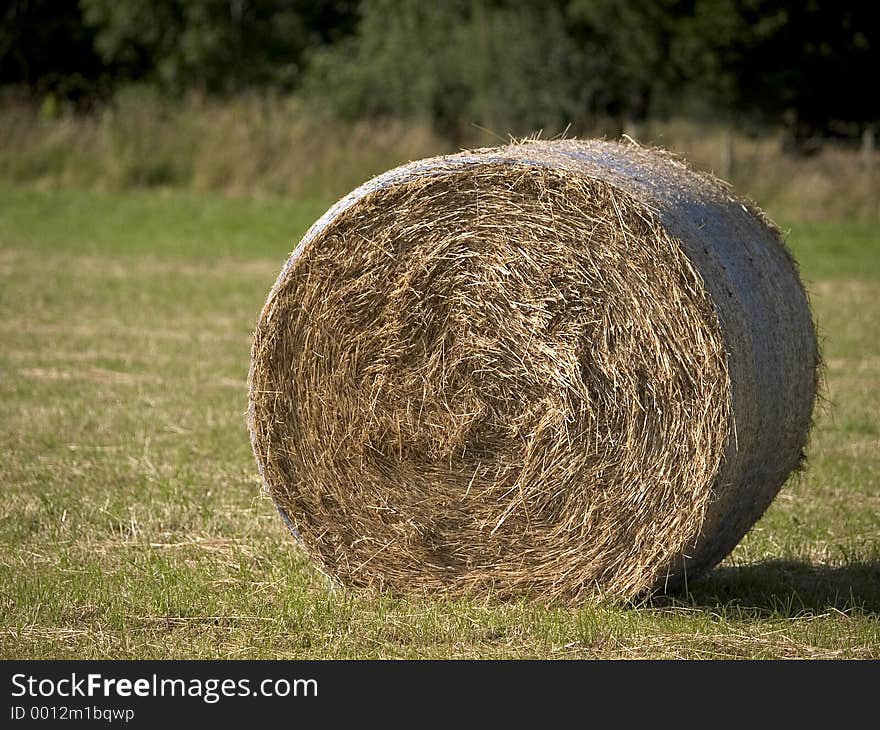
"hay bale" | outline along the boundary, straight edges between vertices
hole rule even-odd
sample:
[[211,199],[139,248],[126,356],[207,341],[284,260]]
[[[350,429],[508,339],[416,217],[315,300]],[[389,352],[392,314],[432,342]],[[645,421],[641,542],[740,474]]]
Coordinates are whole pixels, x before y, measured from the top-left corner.
[[524,143],[410,163],[366,183],[331,208],[305,235],[282,271],[258,320],[252,356],[249,421],[254,450],[266,486],[289,526],[321,567],[344,584],[411,593],[488,594],[573,602],[598,596],[624,598],[676,584],[720,562],[755,522],[802,459],[815,396],[818,355],[811,313],[793,262],[772,224],[720,182],[661,152],[604,142],[564,141]]

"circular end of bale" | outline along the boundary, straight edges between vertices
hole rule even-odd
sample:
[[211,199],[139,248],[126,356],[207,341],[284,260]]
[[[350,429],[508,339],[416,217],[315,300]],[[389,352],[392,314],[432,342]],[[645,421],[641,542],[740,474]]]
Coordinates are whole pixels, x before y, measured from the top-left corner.
[[[721,493],[731,492],[724,465],[731,460],[738,384],[728,368],[730,319],[688,242],[639,185],[620,183],[629,173],[599,158],[587,164],[549,144],[482,151],[412,164],[370,182],[336,205],[306,235],[277,280],[257,324],[251,365],[249,419],[255,455],[269,493],[320,567],[343,584],[409,594],[487,595],[573,602],[596,597],[631,598],[675,577],[676,565],[707,541],[704,528]],[[593,150],[622,154],[616,145],[594,146]],[[651,164],[677,164],[658,156]]]

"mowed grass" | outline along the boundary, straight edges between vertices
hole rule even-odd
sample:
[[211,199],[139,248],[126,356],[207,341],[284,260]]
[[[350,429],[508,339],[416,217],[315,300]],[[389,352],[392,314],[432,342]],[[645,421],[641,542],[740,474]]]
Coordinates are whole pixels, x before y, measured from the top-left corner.
[[791,224],[789,238],[809,287],[823,337],[827,397],[817,416],[807,472],[790,483],[724,565],[680,594],[629,606],[543,607],[540,600],[510,604],[381,597],[332,591],[297,549],[260,487],[245,428],[246,382],[252,325],[287,253],[328,201],[241,200],[187,194],[50,191],[0,187],[0,655],[6,658],[178,658],[557,657],[564,658],[783,657],[880,658],[880,241],[867,224]]

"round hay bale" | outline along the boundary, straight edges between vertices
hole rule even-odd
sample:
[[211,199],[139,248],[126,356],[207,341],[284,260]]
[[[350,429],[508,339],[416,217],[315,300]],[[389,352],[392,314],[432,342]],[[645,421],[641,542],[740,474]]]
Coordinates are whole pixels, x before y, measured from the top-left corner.
[[598,141],[561,140],[523,143],[414,162],[377,177],[338,202],[307,232],[283,269],[258,319],[250,375],[249,428],[264,483],[288,525],[323,570],[343,584],[405,593],[517,596],[572,602],[599,597],[627,598],[674,585],[719,563],[756,521],[803,457],[816,392],[818,353],[812,317],[793,261],[773,224],[724,184],[659,151]]

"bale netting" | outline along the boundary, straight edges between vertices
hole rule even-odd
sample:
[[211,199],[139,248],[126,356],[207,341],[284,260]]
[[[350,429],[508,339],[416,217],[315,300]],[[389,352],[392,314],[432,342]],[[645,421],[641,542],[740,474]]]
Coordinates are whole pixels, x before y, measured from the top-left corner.
[[803,456],[816,390],[818,352],[810,309],[792,259],[773,225],[725,184],[660,151],[601,141],[560,140],[527,142],[414,162],[377,177],[338,202],[306,233],[282,271],[258,319],[251,365],[249,423],[255,455],[267,489],[289,527],[322,569],[343,585],[375,588],[399,594],[431,593],[572,602],[602,598],[625,599],[676,586],[719,562],[759,518]]

